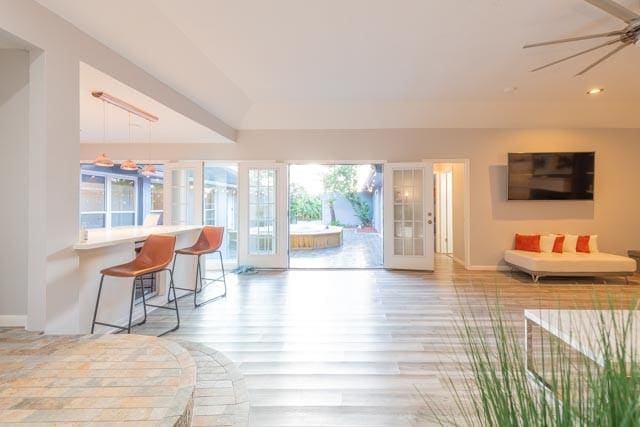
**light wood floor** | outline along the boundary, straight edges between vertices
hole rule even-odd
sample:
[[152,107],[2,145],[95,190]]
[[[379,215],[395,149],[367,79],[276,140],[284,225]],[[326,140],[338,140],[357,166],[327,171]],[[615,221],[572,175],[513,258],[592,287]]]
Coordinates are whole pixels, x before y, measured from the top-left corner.
[[[230,276],[228,297],[194,310],[188,298],[181,300],[182,326],[173,336],[206,344],[222,352],[236,363],[246,380],[251,405],[249,418],[251,426],[408,426],[429,424],[430,412],[425,402],[447,402],[448,394],[444,378],[459,375],[459,368],[452,360],[465,353],[454,330],[461,309],[477,311],[481,317],[498,292],[503,304],[516,322],[521,322],[523,308],[572,308],[593,307],[594,297],[606,303],[610,297],[622,305],[631,300],[640,286],[638,276],[626,286],[623,279],[613,279],[593,284],[591,279],[543,279],[541,284],[533,285],[527,276],[516,273],[466,271],[447,257],[442,256],[437,258],[435,273],[397,272],[380,270],[302,271],[267,272],[252,276]],[[161,327],[165,317],[154,313],[149,324],[159,321]]]

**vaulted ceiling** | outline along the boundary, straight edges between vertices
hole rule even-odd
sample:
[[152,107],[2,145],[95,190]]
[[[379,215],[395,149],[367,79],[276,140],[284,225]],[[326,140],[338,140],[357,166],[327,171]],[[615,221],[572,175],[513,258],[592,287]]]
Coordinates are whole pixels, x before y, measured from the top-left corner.
[[[82,0],[38,0],[39,2],[238,129],[485,127],[637,127],[640,110],[640,48],[630,47],[581,78],[573,75],[607,51],[599,51],[533,74],[530,69],[597,44],[593,41],[523,51],[524,43],[620,29],[624,24],[582,0],[248,0]],[[584,94],[590,87],[605,87],[605,92],[595,97]],[[618,1],[634,10],[640,11],[640,0]]]

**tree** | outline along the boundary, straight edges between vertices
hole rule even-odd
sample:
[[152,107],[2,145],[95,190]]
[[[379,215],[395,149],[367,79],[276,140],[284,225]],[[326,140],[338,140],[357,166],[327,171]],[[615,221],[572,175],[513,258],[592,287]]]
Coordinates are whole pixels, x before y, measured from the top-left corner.
[[309,195],[303,187],[292,183],[290,191],[290,220],[320,220],[322,213],[322,202],[320,197]]
[[328,196],[327,202],[329,207],[331,218],[331,224],[335,225],[337,221],[335,213],[335,199],[336,194],[341,194],[349,201],[356,215],[364,227],[371,223],[371,210],[369,204],[357,194],[357,170],[355,165],[332,165],[323,178],[324,189]]
[[328,197],[327,201],[330,212],[332,226],[336,224],[335,205],[336,195],[339,194],[346,196],[351,193],[355,193],[357,182],[356,170],[354,165],[332,165],[324,176],[323,179],[324,190]]

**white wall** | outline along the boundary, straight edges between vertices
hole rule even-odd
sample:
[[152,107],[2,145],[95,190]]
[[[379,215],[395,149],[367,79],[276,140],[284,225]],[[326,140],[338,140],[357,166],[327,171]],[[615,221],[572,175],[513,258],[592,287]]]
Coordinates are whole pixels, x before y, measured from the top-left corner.
[[71,247],[78,240],[79,147],[79,67],[81,61],[100,70],[201,124],[232,140],[236,138],[236,130],[225,124],[212,114],[68,23],[33,0],[0,0],[0,31],[7,33],[29,48],[29,134],[28,157],[28,209],[26,234],[28,245],[27,275],[23,275],[23,281],[12,286],[27,288],[27,329],[53,331],[60,333],[75,333],[80,330],[78,301],[80,282],[77,253]]
[[[640,230],[636,222],[640,215],[640,201],[636,196],[636,188],[640,180],[640,129],[568,129],[552,130],[530,129],[516,130],[482,129],[408,129],[404,130],[264,131],[240,131],[237,144],[210,146],[187,144],[154,144],[151,151],[154,158],[172,160],[186,159],[237,160],[261,159],[290,160],[328,160],[413,161],[427,159],[470,159],[470,265],[492,267],[501,262],[503,250],[512,246],[513,236],[515,232],[544,232],[595,233],[600,235],[603,250],[622,254],[640,244]],[[596,201],[506,201],[506,165],[508,152],[529,151],[596,151]],[[127,145],[81,145],[81,158],[90,159],[104,149],[114,158],[146,158],[148,147]]]
[[454,259],[464,265],[465,261],[465,219],[464,215],[465,203],[465,191],[464,182],[465,168],[464,164],[452,163],[453,183],[452,199],[453,211],[453,253]]
[[26,235],[28,223],[27,219],[28,205],[28,165],[29,111],[29,53],[23,50],[11,49],[0,49],[0,157],[3,161],[0,167],[0,199],[4,205],[0,212],[0,287],[0,325],[23,325],[26,319],[27,307],[27,296],[28,252]]

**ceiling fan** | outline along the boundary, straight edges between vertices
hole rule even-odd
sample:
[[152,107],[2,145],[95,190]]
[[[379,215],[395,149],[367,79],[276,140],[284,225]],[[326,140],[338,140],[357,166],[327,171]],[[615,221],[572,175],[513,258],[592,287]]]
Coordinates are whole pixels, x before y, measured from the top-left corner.
[[617,3],[612,0],[584,0],[587,2],[625,22],[627,26],[621,30],[604,33],[590,35],[556,40],[525,45],[525,49],[530,48],[599,38],[612,38],[603,43],[572,55],[536,68],[532,70],[533,72],[544,69],[579,56],[608,46],[617,45],[614,49],[575,75],[581,76],[593,68],[630,45],[634,44],[640,48],[640,15]]

